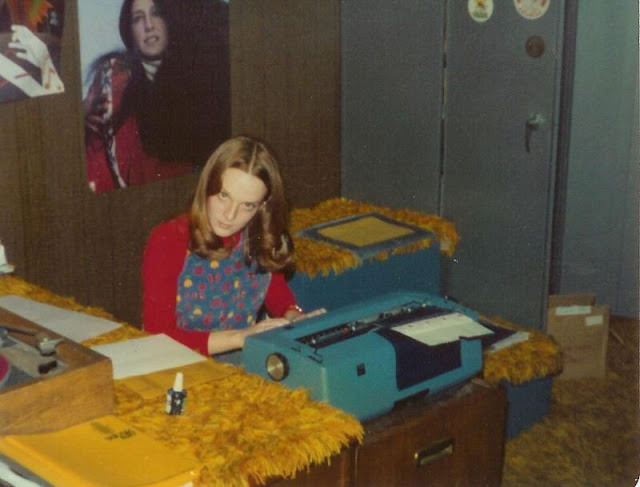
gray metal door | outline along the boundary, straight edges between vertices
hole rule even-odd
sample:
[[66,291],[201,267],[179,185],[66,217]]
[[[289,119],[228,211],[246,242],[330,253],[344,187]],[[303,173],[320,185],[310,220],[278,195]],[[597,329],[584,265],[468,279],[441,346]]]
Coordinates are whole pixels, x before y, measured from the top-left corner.
[[548,285],[551,223],[560,82],[564,2],[557,0],[448,1],[446,86],[443,173],[441,192],[441,215],[455,223],[462,237],[455,258],[445,272],[445,292],[484,313],[500,315],[524,325],[542,328]]

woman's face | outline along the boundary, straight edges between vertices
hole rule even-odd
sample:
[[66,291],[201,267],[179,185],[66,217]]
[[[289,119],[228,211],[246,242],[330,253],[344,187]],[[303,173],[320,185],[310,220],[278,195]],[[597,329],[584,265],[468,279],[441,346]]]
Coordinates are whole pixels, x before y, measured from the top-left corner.
[[168,34],[165,20],[161,17],[153,0],[134,0],[131,6],[131,18],[133,39],[138,50],[142,57],[150,61],[160,61],[166,49],[168,42]]
[[267,194],[267,188],[262,180],[237,168],[228,168],[221,175],[221,189],[219,193],[209,196],[207,200],[207,211],[210,227],[218,237],[228,237],[244,229],[262,205]]

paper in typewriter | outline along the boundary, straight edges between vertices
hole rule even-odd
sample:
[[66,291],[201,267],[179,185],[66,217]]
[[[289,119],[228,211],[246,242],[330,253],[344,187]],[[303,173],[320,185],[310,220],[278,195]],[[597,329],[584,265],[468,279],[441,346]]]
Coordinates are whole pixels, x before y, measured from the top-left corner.
[[472,338],[492,334],[493,332],[466,315],[458,312],[453,312],[438,316],[427,318],[395,327],[394,330],[425,344],[431,346],[457,341],[462,337]]

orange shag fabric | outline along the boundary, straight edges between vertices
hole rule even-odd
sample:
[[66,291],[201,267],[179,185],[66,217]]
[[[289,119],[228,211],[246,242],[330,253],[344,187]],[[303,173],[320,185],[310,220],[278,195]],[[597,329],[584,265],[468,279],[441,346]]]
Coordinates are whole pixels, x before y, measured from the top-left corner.
[[304,390],[293,391],[248,374],[230,365],[219,364],[229,369],[230,374],[222,379],[189,387],[185,412],[182,416],[172,417],[161,412],[164,395],[145,400],[122,384],[116,384],[117,414],[130,424],[169,445],[177,451],[191,451],[203,463],[198,485],[209,486],[248,486],[250,479],[261,484],[273,477],[293,477],[296,472],[324,462],[352,442],[362,440],[364,430],[354,418],[325,404],[312,401]]
[[[126,385],[124,381],[116,381],[115,388],[116,413],[132,426],[167,444],[177,452],[192,452],[203,464],[196,486],[243,487],[263,483],[273,477],[289,478],[315,464],[326,463],[334,455],[353,442],[361,442],[364,434],[362,426],[355,418],[326,404],[313,401],[305,390],[291,390],[246,373],[241,369],[227,364],[215,363],[222,373],[219,379],[189,387],[185,413],[180,416],[171,416],[164,413],[165,391],[159,391],[157,397],[144,398]],[[1,276],[0,281],[0,295],[17,295],[64,308],[106,318],[113,319],[110,314],[101,309],[82,306],[73,299],[60,296],[12,276]],[[145,332],[124,323],[120,328],[84,343],[88,346],[142,336]]]
[[529,339],[506,348],[495,352],[488,352],[484,353],[483,376],[486,381],[493,385],[505,380],[514,385],[519,385],[529,381],[557,374],[562,370],[562,355],[560,346],[549,336],[537,330],[525,328],[498,317],[491,317],[489,321],[504,328],[529,332]]
[[[360,260],[351,252],[326,243],[316,241],[308,238],[295,236],[297,232],[314,225],[364,213],[376,212],[401,222],[413,224],[433,232],[440,244],[440,248],[443,253],[449,256],[453,255],[459,238],[454,225],[438,216],[425,214],[406,209],[394,210],[344,198],[335,198],[324,201],[312,208],[302,209],[296,209],[291,212],[291,232],[294,237],[294,243],[296,250],[296,271],[303,273],[313,278],[318,275],[327,276],[332,272],[337,275],[347,270],[361,265]],[[430,247],[433,243],[430,238],[425,240],[394,249],[391,254],[400,254],[414,252],[423,248]],[[384,252],[375,257],[383,260],[389,257],[389,252]]]

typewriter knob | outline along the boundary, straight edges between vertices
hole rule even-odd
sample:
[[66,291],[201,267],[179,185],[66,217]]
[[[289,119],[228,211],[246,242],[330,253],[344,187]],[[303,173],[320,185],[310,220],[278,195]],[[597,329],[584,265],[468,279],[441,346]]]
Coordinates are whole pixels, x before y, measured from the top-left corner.
[[272,353],[267,356],[266,361],[266,366],[267,372],[270,378],[275,381],[279,381],[283,380],[287,377],[289,373],[289,369],[288,362],[285,356],[279,353]]

